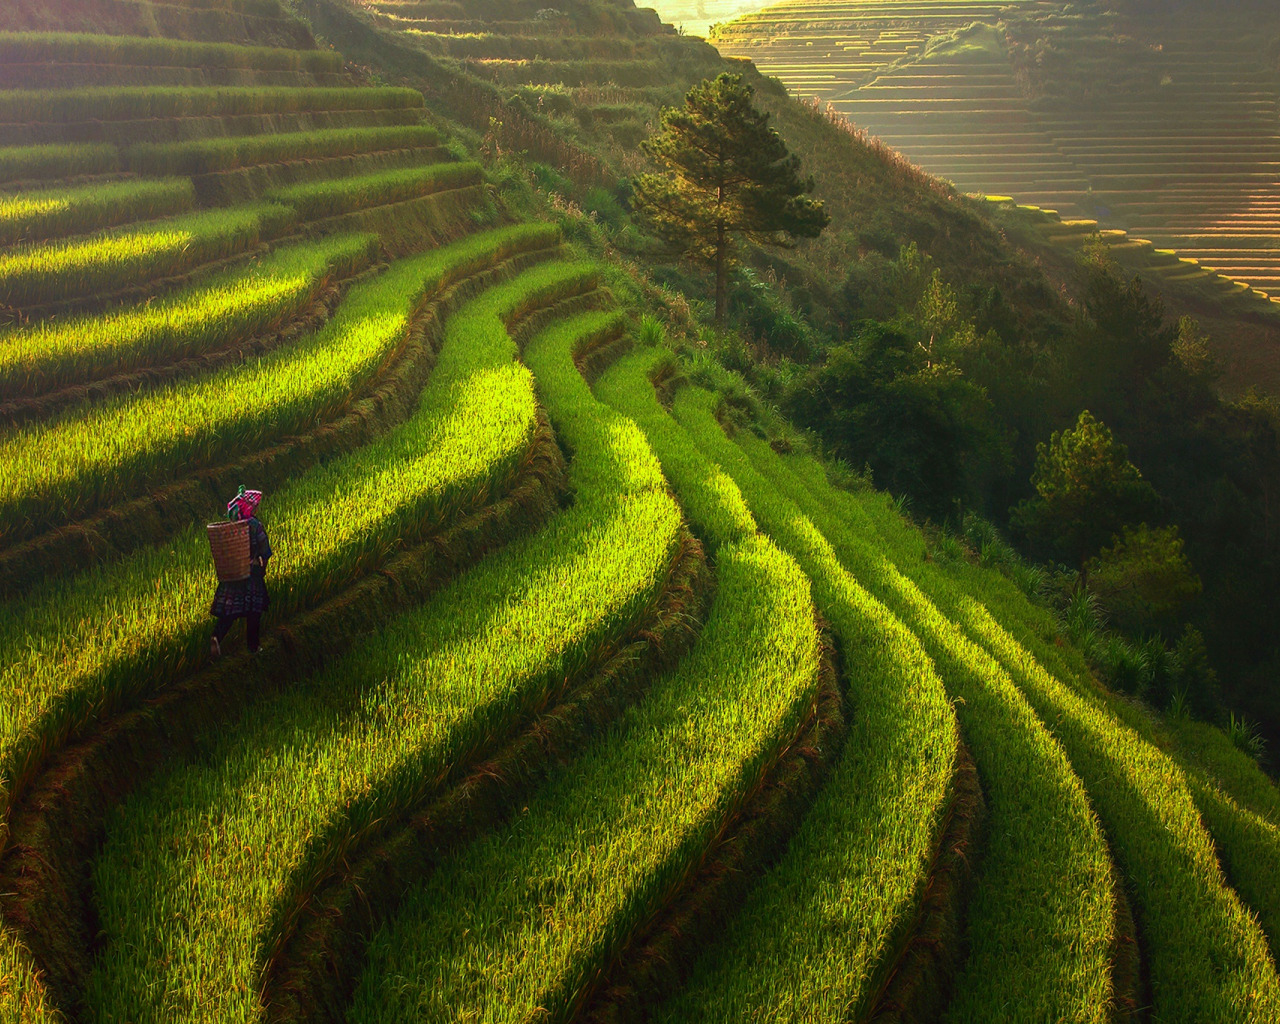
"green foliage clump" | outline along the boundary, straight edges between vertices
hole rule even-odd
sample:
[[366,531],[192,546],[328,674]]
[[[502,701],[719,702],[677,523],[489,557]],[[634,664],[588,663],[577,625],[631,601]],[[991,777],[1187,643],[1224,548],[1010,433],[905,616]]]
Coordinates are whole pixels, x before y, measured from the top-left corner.
[[1184,545],[1176,526],[1150,527],[1145,522],[1136,527],[1126,525],[1112,544],[1086,563],[1085,572],[1090,587],[1099,597],[1117,628],[1136,633],[1171,624],[1188,601],[1200,593],[1203,586],[1184,553]]
[[1081,412],[1073,428],[1054,433],[1049,442],[1040,444],[1033,482],[1038,496],[1022,503],[1014,513],[1014,523],[1039,551],[1078,567],[1129,525],[1150,518],[1160,510],[1157,493],[1128,458],[1127,448],[1115,439],[1110,429],[1087,410]]

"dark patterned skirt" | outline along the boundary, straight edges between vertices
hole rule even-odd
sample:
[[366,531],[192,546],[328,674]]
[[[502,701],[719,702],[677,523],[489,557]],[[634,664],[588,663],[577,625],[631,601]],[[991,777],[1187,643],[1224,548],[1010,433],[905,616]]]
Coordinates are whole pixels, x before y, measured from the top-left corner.
[[269,596],[265,583],[265,574],[262,568],[255,565],[251,569],[251,574],[248,579],[234,582],[223,582],[219,584],[210,611],[211,616],[237,618],[252,614],[261,614],[269,608]]

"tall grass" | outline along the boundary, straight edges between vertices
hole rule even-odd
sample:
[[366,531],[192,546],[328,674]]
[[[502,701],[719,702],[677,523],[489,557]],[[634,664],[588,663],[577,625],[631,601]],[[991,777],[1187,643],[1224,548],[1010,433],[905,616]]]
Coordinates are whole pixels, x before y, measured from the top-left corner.
[[30,956],[19,944],[15,935],[6,928],[0,927],[0,1019],[17,1024],[65,1024],[65,1018],[53,1006],[38,979],[37,970]]
[[300,50],[199,42],[162,38],[62,32],[2,32],[0,36],[0,64],[63,63],[114,64],[148,67],[166,67],[181,66],[333,73],[342,71],[343,59],[337,52],[325,50]]
[[106,174],[121,170],[120,155],[116,147],[110,144],[49,145],[0,147],[0,184],[18,181],[69,178],[82,175]]
[[25,521],[28,531],[69,519],[166,479],[175,463],[194,468],[295,431],[310,429],[339,412],[404,342],[414,311],[433,293],[491,263],[495,249],[503,250],[521,234],[482,233],[419,256],[396,262],[386,274],[353,287],[324,329],[292,345],[275,349],[257,360],[135,396],[118,396],[50,422],[29,425],[0,440],[0,519],[13,535]]
[[[307,472],[270,497],[262,512],[278,556],[272,564],[275,618],[287,618],[333,595],[398,547],[445,525],[462,509],[503,490],[534,432],[536,411],[531,379],[511,363],[508,350],[491,346],[467,352],[462,328],[451,327],[453,343],[446,343],[416,412],[408,421],[376,443]],[[95,567],[75,578],[50,582],[0,607],[0,689],[8,696],[0,706],[0,777],[10,784],[25,778],[55,738],[155,691],[202,664],[207,654],[208,606],[213,580],[202,522],[172,540],[142,549],[119,563]],[[496,231],[488,237],[489,266],[515,251],[540,249],[554,242],[557,233],[547,225],[528,225]],[[418,263],[422,288],[438,283],[433,276],[450,259],[476,261],[475,247]]]
[[763,537],[723,544],[718,552],[716,597],[700,639],[681,666],[534,800],[511,826],[450,858],[409,900],[406,910],[374,940],[350,1016],[354,1022],[569,1020],[595,976],[623,952],[636,930],[661,909],[793,734],[814,700],[819,646],[807,581],[794,562]]
[[384,150],[434,147],[440,140],[439,133],[426,125],[324,129],[318,131],[232,137],[218,137],[179,142],[139,144],[127,150],[125,156],[128,166],[139,173],[158,174],[205,174],[267,163],[334,157]]
[[484,176],[480,165],[472,162],[457,162],[391,170],[358,177],[298,184],[266,193],[268,198],[293,207],[303,220],[316,220],[362,209],[406,201],[435,192],[478,184]]
[[195,205],[195,192],[190,182],[181,178],[153,181],[125,181],[87,186],[6,194],[0,194],[0,245],[41,241],[66,235],[81,234],[133,221],[165,217],[190,210]]
[[85,238],[16,247],[0,254],[0,304],[18,308],[36,306],[124,290],[160,278],[180,274],[204,263],[235,255],[279,234],[294,222],[292,210],[276,204],[258,204],[233,209],[204,211],[168,219],[128,225]]
[[[942,611],[997,658],[1063,747],[1084,784],[1132,894],[1158,1015],[1170,1021],[1271,1021],[1280,1010],[1280,984],[1262,932],[1225,879],[1184,772],[1143,735],[1135,716],[1093,684],[1078,654],[1058,648],[1046,613],[1036,613],[1013,584],[999,573],[958,562],[943,570],[906,558],[899,564],[914,574]],[[882,501],[870,496],[861,501],[833,491],[829,499],[851,509],[855,502],[879,523],[888,522],[882,537],[902,528]],[[1056,676],[1045,666],[1058,666]]]
[[1106,1021],[1112,1004],[1110,957],[1114,936],[1114,884],[1107,848],[1084,788],[1063,751],[1019,691],[1007,668],[962,630],[937,603],[933,592],[918,583],[910,553],[877,536],[866,516],[837,515],[796,476],[766,442],[743,433],[738,443],[758,472],[814,519],[835,547],[844,565],[912,629],[940,669],[982,779],[989,810],[989,834],[968,919],[968,958],[958,980],[948,1019],[958,1021],[983,1020],[991,1006],[1009,1005],[1012,1020]]
[[301,311],[329,280],[346,276],[370,264],[378,254],[377,235],[336,235],[321,241],[286,247],[245,267],[237,267],[206,282],[150,303],[92,317],[45,321],[32,326],[0,333],[0,399],[32,395],[147,366],[152,366],[228,346],[266,330]]
[[[326,842],[340,839],[434,795],[462,774],[477,755],[517,731],[535,710],[591,671],[601,653],[613,649],[658,597],[679,546],[680,514],[638,429],[617,419],[579,418],[551,404],[552,419],[575,453],[570,477],[578,500],[538,535],[517,542],[460,578],[421,609],[387,625],[322,676],[266,703],[234,733],[202,738],[195,763],[162,776],[122,809],[95,870],[95,895],[109,941],[85,996],[96,1015],[146,1023],[179,1018],[193,1022],[261,1020],[257,971],[278,902]],[[500,314],[519,302],[531,279],[526,276],[479,299],[451,322],[450,345],[472,350],[494,346],[512,356]],[[166,963],[163,986],[147,984],[160,961]],[[556,267],[542,273],[577,275],[580,267]]]
[[[874,992],[899,931],[912,914],[929,868],[933,841],[948,797],[957,748],[955,720],[934,666],[913,635],[842,566],[831,547],[812,522],[761,478],[722,432],[713,415],[714,395],[687,387],[676,395],[673,413],[697,449],[736,482],[759,525],[810,577],[817,606],[833,625],[847,670],[853,712],[845,751],[783,861],[755,891],[698,968],[689,989],[659,1019],[843,1019],[850,1008],[865,1004]],[[634,380],[622,390],[634,393],[641,385]]]
[[150,86],[51,90],[9,90],[0,92],[0,123],[54,123],[93,120],[143,120],[153,118],[254,115],[336,110],[360,110],[422,108],[425,100],[417,90],[399,88],[149,87]]

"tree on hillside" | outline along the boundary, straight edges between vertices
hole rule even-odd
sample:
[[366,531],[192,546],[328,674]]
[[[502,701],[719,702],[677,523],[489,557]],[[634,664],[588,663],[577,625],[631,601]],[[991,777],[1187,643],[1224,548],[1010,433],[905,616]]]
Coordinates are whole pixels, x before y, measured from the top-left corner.
[[821,202],[807,196],[814,182],[799,178],[800,163],[769,123],[769,115],[752,105],[753,90],[737,75],[726,73],[691,88],[682,107],[663,109],[658,131],[641,145],[659,170],[639,176],[634,183],[634,206],[644,222],[678,256],[712,267],[715,273],[715,323],[723,323],[727,309],[728,273],[735,260],[735,244],[739,237],[764,246],[791,247],[790,238],[816,238],[830,221]]
[[1183,542],[1175,525],[1152,528],[1143,523],[1136,527],[1125,526],[1121,535],[1085,565],[1090,588],[1101,600],[1111,623],[1133,635],[1171,627],[1186,605],[1202,591],[1202,585],[1185,554]]
[[1109,428],[1086,410],[1081,413],[1074,428],[1054,433],[1048,443],[1039,443],[1033,482],[1037,494],[1014,509],[1013,522],[1042,553],[1079,567],[1128,526],[1157,516],[1160,503],[1157,493],[1128,458],[1127,447],[1116,441]]

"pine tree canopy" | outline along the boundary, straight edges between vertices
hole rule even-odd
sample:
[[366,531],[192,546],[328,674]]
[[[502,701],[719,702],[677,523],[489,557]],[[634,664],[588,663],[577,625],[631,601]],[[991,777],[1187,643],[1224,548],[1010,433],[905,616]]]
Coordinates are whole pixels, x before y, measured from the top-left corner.
[[741,236],[758,245],[790,247],[792,238],[816,238],[830,221],[821,202],[808,196],[814,181],[800,178],[800,162],[769,123],[769,115],[753,106],[753,89],[738,75],[726,73],[691,88],[682,107],[664,109],[657,133],[641,145],[659,171],[639,176],[635,183],[635,206],[649,227],[676,255],[715,267],[717,280],[717,321],[724,319],[726,270],[734,261],[734,239]]

